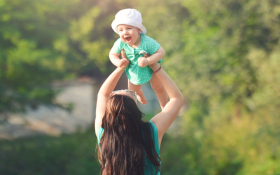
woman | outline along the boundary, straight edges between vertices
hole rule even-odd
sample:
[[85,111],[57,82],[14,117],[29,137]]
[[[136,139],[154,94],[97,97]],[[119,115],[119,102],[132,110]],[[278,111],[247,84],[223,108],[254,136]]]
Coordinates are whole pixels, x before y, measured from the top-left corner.
[[105,80],[98,93],[96,110],[95,129],[99,145],[99,160],[101,164],[101,175],[160,175],[160,162],[159,151],[163,135],[175,119],[184,101],[182,94],[170,77],[165,72],[158,63],[149,66],[151,68],[160,80],[168,94],[170,99],[161,112],[154,116],[148,123],[141,120],[142,114],[137,105],[136,93],[128,90],[118,91],[113,91],[120,77],[129,63],[123,51],[122,55],[122,59],[125,63],[124,67],[116,68],[109,77]]

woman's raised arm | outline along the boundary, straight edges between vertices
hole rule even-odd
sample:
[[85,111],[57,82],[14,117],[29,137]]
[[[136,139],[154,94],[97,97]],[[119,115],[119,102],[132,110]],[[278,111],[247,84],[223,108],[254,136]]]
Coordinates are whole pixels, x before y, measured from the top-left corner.
[[170,126],[173,122],[177,116],[181,108],[184,101],[184,98],[180,91],[176,85],[173,81],[168,75],[161,67],[158,63],[157,63],[150,65],[151,69],[155,72],[156,70],[156,75],[160,80],[166,90],[170,100],[168,102],[160,113],[153,117],[151,120],[156,126],[158,130],[159,143],[160,145],[163,136],[166,131]]
[[98,93],[97,98],[96,107],[95,126],[95,132],[97,135],[97,132],[102,123],[102,119],[105,113],[106,105],[107,101],[110,97],[110,95],[114,89],[121,76],[129,62],[126,58],[124,54],[124,51],[122,51],[122,59],[124,59],[126,63],[123,67],[119,68],[119,67],[114,70],[105,81],[102,85]]

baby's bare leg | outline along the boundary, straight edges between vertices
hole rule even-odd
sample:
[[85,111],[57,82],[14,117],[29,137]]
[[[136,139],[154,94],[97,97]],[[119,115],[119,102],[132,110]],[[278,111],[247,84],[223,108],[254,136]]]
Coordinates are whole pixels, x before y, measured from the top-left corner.
[[167,94],[165,89],[164,88],[164,87],[156,75],[157,74],[153,74],[151,80],[150,79],[151,86],[155,92],[159,101],[161,108],[162,110],[166,104],[167,104],[168,100]]
[[145,97],[141,88],[141,85],[136,85],[132,84],[129,80],[128,82],[128,89],[131,90],[135,91],[137,94],[137,98],[139,102],[143,104],[147,104],[146,98]]

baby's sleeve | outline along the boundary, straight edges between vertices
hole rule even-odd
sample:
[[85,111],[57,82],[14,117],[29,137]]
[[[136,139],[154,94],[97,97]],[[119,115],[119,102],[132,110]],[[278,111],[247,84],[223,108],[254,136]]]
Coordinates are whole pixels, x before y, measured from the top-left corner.
[[113,51],[116,53],[120,54],[123,47],[122,46],[122,41],[120,37],[114,44],[112,48],[112,52]]
[[153,54],[160,48],[160,45],[157,41],[150,37],[146,36],[146,45],[148,52],[148,54],[152,55]]

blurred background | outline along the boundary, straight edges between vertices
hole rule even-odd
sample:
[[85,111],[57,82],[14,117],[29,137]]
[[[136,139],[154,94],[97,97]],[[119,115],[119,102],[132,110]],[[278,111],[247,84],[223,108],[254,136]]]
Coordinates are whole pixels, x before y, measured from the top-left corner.
[[[280,20],[280,0],[145,0],[139,1],[115,0],[0,0],[0,175],[78,175],[99,174],[99,164],[97,160],[96,139],[93,127],[96,93],[104,80],[114,68],[108,57],[108,53],[118,36],[111,28],[111,22],[118,11],[125,8],[134,8],[142,12],[143,24],[147,29],[147,35],[157,40],[166,51],[162,65],[179,87],[185,97],[185,104],[174,124],[163,139],[161,148],[162,168],[162,175],[273,175],[280,174]],[[149,85],[143,85],[148,100],[148,107],[141,107],[146,114],[145,119],[149,120],[159,110],[159,106]],[[117,88],[126,87],[127,80],[124,75]]]

